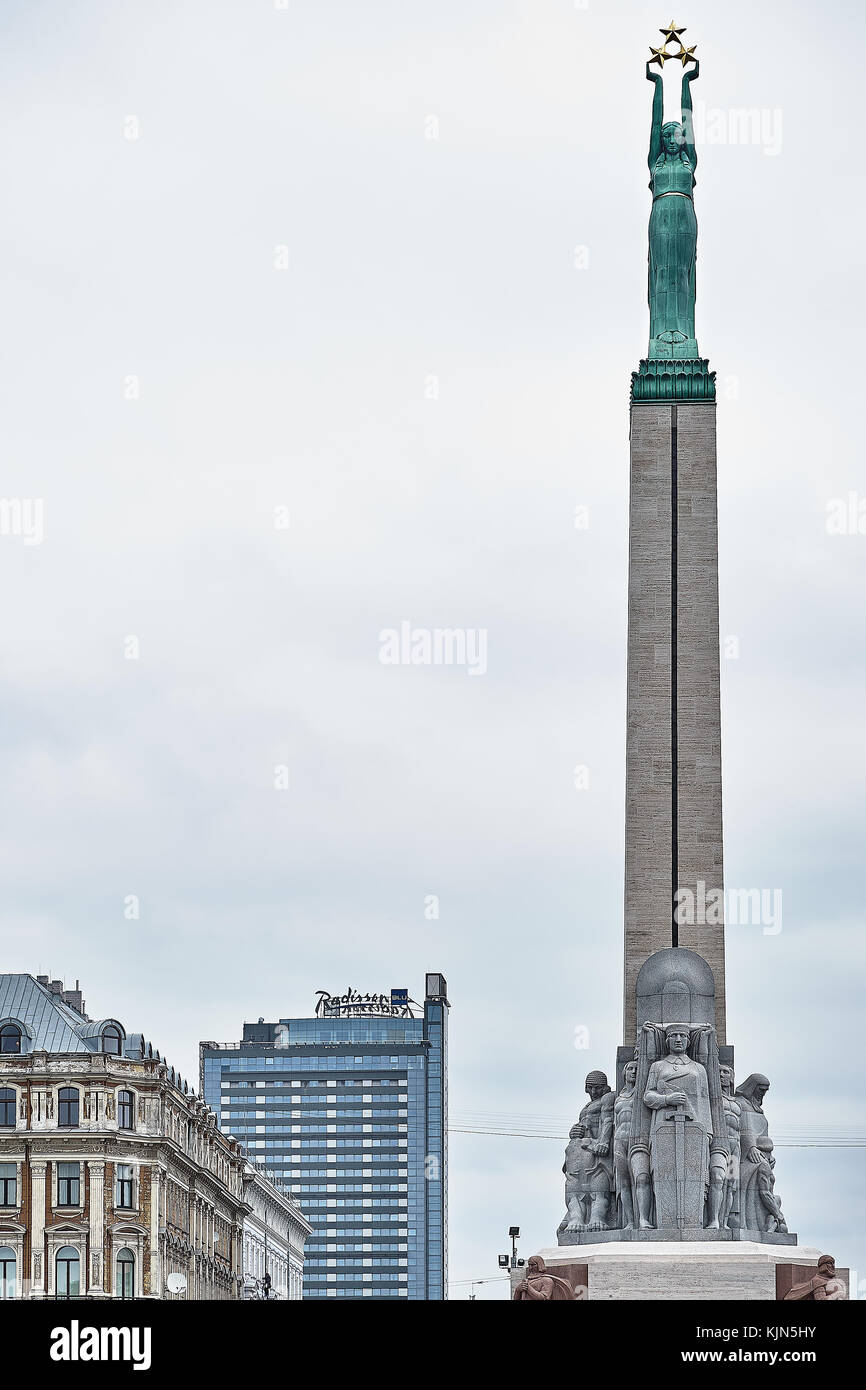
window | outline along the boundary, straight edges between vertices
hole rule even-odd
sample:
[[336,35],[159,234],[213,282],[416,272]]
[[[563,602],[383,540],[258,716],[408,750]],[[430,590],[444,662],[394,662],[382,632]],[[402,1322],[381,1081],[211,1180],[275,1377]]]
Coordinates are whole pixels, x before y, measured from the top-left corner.
[[59,1109],[58,1120],[59,1126],[72,1127],[77,1127],[79,1123],[79,1092],[77,1088],[66,1087],[60,1089],[58,1095]]
[[123,1248],[118,1254],[116,1262],[116,1296],[122,1299],[131,1299],[135,1297],[134,1290],[135,1262],[133,1252],[127,1248]]
[[0,1126],[7,1127],[14,1127],[16,1122],[16,1094],[13,1088],[2,1088],[0,1092]]
[[8,1299],[14,1299],[16,1295],[16,1256],[14,1250],[8,1246],[0,1246],[0,1301]]
[[134,1126],[134,1100],[132,1092],[126,1090],[118,1091],[117,1100],[117,1108],[118,1128],[132,1130]]
[[121,1034],[117,1027],[111,1026],[103,1030],[101,1037],[101,1051],[104,1053],[115,1054],[119,1054],[121,1050]]
[[76,1248],[66,1246],[59,1250],[56,1259],[56,1295],[58,1299],[67,1299],[78,1298],[80,1293],[80,1270],[79,1253]]
[[57,1198],[58,1206],[69,1206],[78,1207],[80,1203],[80,1163],[58,1163],[58,1194]]
[[0,1030],[0,1053],[12,1053],[17,1054],[21,1052],[22,1031],[16,1024],[5,1024]]
[[13,1163],[0,1163],[0,1207],[12,1207],[17,1206],[17,1165]]
[[133,1166],[126,1164],[118,1164],[116,1171],[116,1206],[120,1208],[133,1208]]

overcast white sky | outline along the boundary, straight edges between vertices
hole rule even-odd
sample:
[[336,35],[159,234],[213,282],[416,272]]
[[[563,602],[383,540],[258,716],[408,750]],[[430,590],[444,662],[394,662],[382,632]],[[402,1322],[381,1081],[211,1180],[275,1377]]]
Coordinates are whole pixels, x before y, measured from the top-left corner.
[[[3,496],[44,500],[44,543],[0,536],[4,968],[80,978],[89,1010],[142,1030],[195,1082],[199,1038],[236,1039],[244,1019],[311,1013],[316,988],[423,989],[424,969],[444,971],[451,991],[451,1122],[563,1132],[582,1104],[585,1071],[613,1067],[621,1020],[629,375],[646,349],[647,151],[651,94],[642,67],[668,11],[614,0],[341,0],[80,0],[7,0],[0,60]],[[739,658],[722,662],[727,885],[783,889],[783,930],[729,929],[728,1002],[738,1075],[767,1072],[771,1129],[866,1134],[863,1081],[866,535],[827,535],[827,503],[865,489],[862,439],[864,9],[858,3],[691,3],[678,18],[699,47],[698,340],[719,375],[721,627],[739,640]],[[551,1243],[563,1209],[560,1141],[456,1133],[451,1139],[451,1280],[494,1276],[510,1223],[523,1227],[522,1253]],[[776,1183],[792,1230],[866,1275],[862,1150],[779,1148]],[[400,623],[488,630],[488,672],[380,665],[379,632]],[[764,138],[731,141],[735,108],[763,112]],[[575,765],[590,767],[589,791],[573,789]],[[140,920],[123,919],[127,895],[140,897]],[[427,894],[440,896],[439,921],[424,918]],[[286,764],[290,789],[274,790],[274,766]],[[589,507],[589,530],[574,529],[575,506]]]

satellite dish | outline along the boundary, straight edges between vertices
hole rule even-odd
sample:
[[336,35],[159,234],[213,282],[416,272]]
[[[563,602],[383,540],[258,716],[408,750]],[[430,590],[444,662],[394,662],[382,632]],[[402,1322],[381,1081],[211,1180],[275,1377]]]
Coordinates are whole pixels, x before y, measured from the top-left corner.
[[179,1294],[185,1292],[187,1288],[187,1279],[182,1273],[172,1273],[167,1277],[166,1284],[168,1291],[172,1294]]

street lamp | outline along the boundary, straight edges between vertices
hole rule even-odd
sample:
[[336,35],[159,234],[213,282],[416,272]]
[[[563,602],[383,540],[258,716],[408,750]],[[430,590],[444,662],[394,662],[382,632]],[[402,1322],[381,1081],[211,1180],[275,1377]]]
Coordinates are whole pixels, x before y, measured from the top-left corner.
[[512,1241],[512,1250],[511,1269],[517,1268],[517,1255],[516,1248],[517,1240],[520,1235],[520,1229],[516,1226],[511,1226],[508,1233]]

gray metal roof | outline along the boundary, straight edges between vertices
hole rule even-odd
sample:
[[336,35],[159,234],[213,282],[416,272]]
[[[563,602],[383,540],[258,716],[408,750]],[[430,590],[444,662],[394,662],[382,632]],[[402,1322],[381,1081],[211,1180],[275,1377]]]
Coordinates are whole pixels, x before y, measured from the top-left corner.
[[[127,1034],[122,1024],[116,1019],[91,1020],[80,1014],[30,974],[0,974],[0,1023],[13,1020],[21,1024],[28,1036],[27,1052],[42,1050],[52,1053],[92,1053],[99,1052],[101,1031],[107,1025],[118,1025],[123,1035],[121,1055],[137,1058],[152,1052],[153,1057],[168,1065],[155,1048],[151,1048],[141,1033]],[[178,1072],[172,1068],[170,1073],[177,1086],[187,1089]]]
[[2,974],[0,978],[0,1020],[14,1019],[23,1025],[30,1038],[30,1050],[70,1053],[93,1051],[80,1035],[78,1028],[85,1023],[84,1019],[28,974]]

